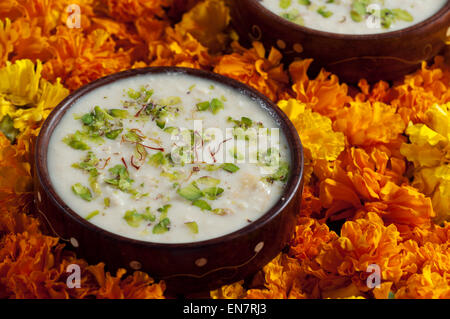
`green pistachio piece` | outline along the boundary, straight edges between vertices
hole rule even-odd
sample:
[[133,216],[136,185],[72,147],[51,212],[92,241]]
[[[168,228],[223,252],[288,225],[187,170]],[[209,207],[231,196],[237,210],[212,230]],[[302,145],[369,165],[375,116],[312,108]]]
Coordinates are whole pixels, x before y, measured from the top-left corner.
[[225,170],[231,173],[234,173],[239,170],[239,167],[236,165],[232,163],[225,163],[220,166],[220,167]]
[[189,228],[192,233],[197,234],[198,234],[198,224],[195,222],[186,222],[185,225]]
[[89,214],[85,217],[86,220],[90,220],[91,219],[100,213],[101,212],[97,210],[95,211],[94,211]]
[[202,210],[206,210],[211,211],[212,209],[210,205],[205,201],[200,199],[198,199],[192,202],[193,205],[198,207]]
[[178,189],[177,192],[179,195],[186,199],[190,201],[194,201],[204,196],[203,195],[202,191],[196,186],[191,184],[183,188]]
[[87,201],[91,201],[93,197],[91,191],[86,187],[79,183],[77,183],[73,185],[72,188],[73,193],[77,195],[83,199]]

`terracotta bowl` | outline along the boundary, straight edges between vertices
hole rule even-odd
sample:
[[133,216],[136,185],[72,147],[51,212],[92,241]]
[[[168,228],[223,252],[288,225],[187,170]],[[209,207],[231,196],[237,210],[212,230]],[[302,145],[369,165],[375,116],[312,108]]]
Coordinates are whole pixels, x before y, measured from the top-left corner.
[[[245,85],[234,80],[214,73],[191,69],[170,67],[155,67],[129,70],[102,78],[81,88],[69,96],[56,107],[45,122],[37,139],[35,158],[36,168],[35,199],[39,215],[48,227],[48,231],[73,248],[79,256],[87,259],[90,263],[105,262],[110,272],[120,267],[132,270],[141,270],[147,272],[156,279],[165,280],[170,293],[191,293],[197,291],[206,291],[227,283],[238,281],[254,273],[278,254],[288,242],[294,228],[296,215],[299,212],[303,182],[303,155],[302,146],[297,132],[285,114],[267,98]],[[78,99],[87,93],[117,80],[144,74],[164,73],[169,71],[207,79],[235,89],[257,101],[261,106],[279,125],[286,136],[291,153],[292,168],[290,177],[281,199],[264,215],[244,228],[224,236],[204,241],[178,244],[163,244],[129,239],[104,230],[87,221],[71,210],[57,194],[51,182],[47,162],[47,153],[50,137],[63,116]]]
[[231,0],[232,23],[239,35],[242,42],[248,44],[253,41],[261,41],[268,48],[273,46],[281,51],[284,57],[284,62],[289,63],[298,58],[313,58],[315,62],[311,65],[310,72],[316,74],[323,68],[339,76],[340,80],[350,83],[357,83],[362,77],[371,82],[382,80],[388,81],[394,80],[417,69],[423,61],[429,61],[444,48],[448,30],[450,26],[450,0],[436,14],[422,22],[401,30],[378,34],[364,35],[350,35],[324,32],[300,26],[281,17],[267,9],[256,0]]

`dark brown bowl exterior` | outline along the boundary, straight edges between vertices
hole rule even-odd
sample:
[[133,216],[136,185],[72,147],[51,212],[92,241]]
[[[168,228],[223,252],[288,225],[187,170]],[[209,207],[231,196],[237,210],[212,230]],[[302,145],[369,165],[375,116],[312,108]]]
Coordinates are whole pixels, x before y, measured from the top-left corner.
[[363,77],[370,82],[395,80],[417,69],[423,61],[429,61],[444,48],[448,30],[450,26],[450,0],[444,6],[438,13],[426,20],[403,30],[371,35],[347,35],[318,31],[297,25],[273,13],[265,8],[256,0],[230,0],[233,26],[237,31],[242,42],[248,44],[253,41],[260,41],[268,48],[273,46],[282,52],[285,63],[289,63],[298,58],[314,58],[310,71],[315,75],[323,68],[339,76],[340,80],[349,83],[356,83]]
[[[258,92],[234,80],[209,72],[191,69],[170,67],[155,67],[125,71],[95,81],[73,93],[58,105],[45,122],[37,139],[36,148],[35,200],[39,215],[51,234],[56,236],[73,248],[77,254],[92,263],[105,262],[110,272],[120,267],[148,272],[152,276],[166,281],[169,294],[190,293],[214,289],[222,285],[240,280],[254,273],[278,254],[288,242],[295,226],[296,216],[300,210],[301,195],[303,184],[303,152],[300,140],[296,130],[281,110]],[[259,219],[239,230],[228,235],[200,242],[177,244],[161,244],[130,239],[106,231],[90,223],[71,210],[59,197],[52,186],[47,165],[47,149],[52,132],[65,113],[78,98],[96,88],[117,80],[142,74],[160,73],[177,72],[181,74],[188,74],[215,81],[239,90],[259,102],[262,106],[276,121],[286,136],[291,152],[291,175],[281,199],[273,208]]]

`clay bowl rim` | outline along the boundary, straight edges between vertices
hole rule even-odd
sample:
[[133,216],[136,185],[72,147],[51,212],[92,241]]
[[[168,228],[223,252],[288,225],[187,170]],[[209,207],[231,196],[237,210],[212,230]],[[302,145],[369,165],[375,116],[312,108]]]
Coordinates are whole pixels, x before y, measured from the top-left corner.
[[248,2],[250,6],[254,6],[254,9],[262,12],[269,20],[273,20],[275,23],[280,24],[287,28],[293,29],[310,35],[343,40],[379,40],[400,37],[404,36],[406,34],[412,34],[422,28],[431,25],[446,14],[450,16],[450,0],[447,0],[446,4],[434,14],[421,22],[414,24],[406,28],[392,31],[370,34],[346,34],[323,31],[298,25],[282,17],[271,11],[262,5],[259,0],[234,0],[237,1],[244,1]]
[[[303,148],[298,134],[294,126],[282,110],[268,98],[249,86],[231,78],[215,73],[203,70],[180,67],[172,67],[162,66],[132,69],[112,74],[98,79],[83,86],[70,94],[54,108],[42,126],[36,142],[35,162],[36,172],[36,177],[53,204],[64,214],[90,231],[97,233],[116,241],[125,242],[132,245],[139,245],[147,248],[166,249],[188,249],[201,248],[229,242],[239,237],[243,237],[264,226],[283,212],[299,191],[303,178],[303,169],[304,161]],[[68,109],[81,97],[97,88],[119,80],[141,75],[158,74],[161,73],[173,73],[186,74],[216,82],[235,89],[259,103],[261,108],[269,114],[279,126],[286,138],[291,154],[291,164],[290,177],[280,198],[274,206],[255,221],[233,232],[217,237],[196,242],[176,243],[159,243],[129,238],[109,231],[99,227],[88,221],[73,211],[59,196],[51,183],[47,163],[47,152],[50,139],[54,130]]]

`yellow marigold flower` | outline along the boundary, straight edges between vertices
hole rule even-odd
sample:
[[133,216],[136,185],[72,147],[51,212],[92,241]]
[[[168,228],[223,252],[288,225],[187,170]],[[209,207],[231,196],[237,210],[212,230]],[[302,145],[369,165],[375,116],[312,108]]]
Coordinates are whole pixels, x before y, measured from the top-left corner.
[[229,36],[224,32],[230,21],[230,10],[225,4],[223,0],[205,0],[207,1],[200,2],[192,9],[183,15],[182,21],[176,25],[175,29],[182,34],[189,32],[203,45],[209,48],[213,52],[217,52],[225,48],[226,45],[229,40]]
[[294,99],[282,100],[278,102],[278,106],[285,112],[296,128],[301,139],[305,154],[305,167],[304,172],[305,180],[305,184],[308,184],[315,165],[319,164],[322,162],[334,161],[345,148],[345,136],[340,132],[333,132],[331,120],[327,117],[312,111],[308,108],[306,108],[306,104]]
[[450,113],[450,103],[440,106],[435,104],[424,113],[425,123],[413,124],[411,122],[405,133],[409,136],[410,143],[401,145],[401,153],[410,161],[414,163],[414,180],[412,185],[418,188],[423,193],[432,198],[432,204],[437,216],[435,221],[439,223],[450,218]]
[[6,66],[0,70],[0,120],[5,123],[4,119],[12,119],[15,129],[23,132],[27,129],[37,128],[40,123],[47,117],[50,112],[69,92],[57,81],[54,85],[41,78],[42,65],[39,60],[35,66],[30,60],[19,60],[12,64],[8,62]]
[[345,138],[342,133],[333,131],[331,120],[327,117],[305,108],[305,104],[293,99],[288,100],[283,100],[279,101],[278,105],[288,116],[296,128],[300,136],[303,146],[307,152],[307,156],[311,159],[316,160],[321,160],[334,161],[345,148]]

